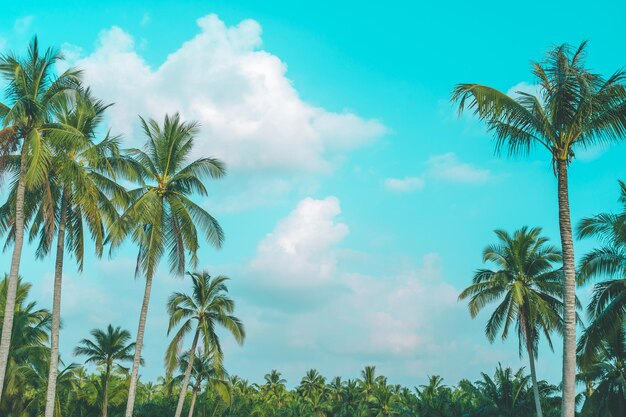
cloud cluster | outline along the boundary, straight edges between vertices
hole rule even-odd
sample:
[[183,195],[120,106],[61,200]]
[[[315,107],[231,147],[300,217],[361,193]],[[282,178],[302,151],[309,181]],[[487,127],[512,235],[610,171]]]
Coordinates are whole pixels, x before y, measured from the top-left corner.
[[269,308],[273,311],[272,320],[266,322],[263,332],[249,336],[257,343],[269,334],[281,334],[284,338],[280,342],[295,349],[312,348],[326,350],[333,355],[357,355],[378,360],[415,355],[437,355],[436,332],[438,327],[458,314],[460,310],[456,299],[459,291],[442,279],[439,256],[433,253],[425,255],[418,266],[396,266],[387,259],[384,271],[379,274],[373,269],[367,273],[358,272],[362,265],[355,264],[354,250],[350,256],[346,256],[347,249],[342,247],[349,232],[348,226],[338,220],[341,212],[339,201],[335,196],[317,200],[309,198],[301,200],[294,210],[276,224],[276,228],[259,243],[255,256],[249,260],[240,285],[253,291],[243,297],[251,316],[266,315]]
[[[377,120],[364,119],[351,112],[336,113],[309,104],[302,100],[286,75],[287,65],[276,56],[262,49],[261,26],[254,20],[245,20],[235,26],[228,26],[213,14],[196,20],[200,30],[196,36],[185,42],[158,67],[152,68],[138,52],[133,37],[117,26],[102,32],[92,54],[74,59],[73,64],[83,68],[85,81],[100,98],[117,104],[110,110],[111,124],[138,144],[137,115],[160,118],[166,113],[180,112],[184,118],[201,121],[202,129],[195,151],[196,155],[214,155],[224,160],[232,170],[278,172],[329,172],[336,158],[346,152],[369,143],[385,133],[387,128]],[[68,45],[68,50],[75,55],[75,49]]]

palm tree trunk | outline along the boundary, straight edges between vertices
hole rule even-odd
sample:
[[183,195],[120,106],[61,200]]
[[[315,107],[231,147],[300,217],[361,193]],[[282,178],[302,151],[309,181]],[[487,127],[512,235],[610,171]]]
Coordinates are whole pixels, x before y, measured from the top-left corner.
[[2,332],[0,342],[0,401],[2,396],[12,334],[13,323],[20,264],[23,243],[24,225],[24,206],[25,184],[25,177],[27,165],[27,146],[25,143],[22,148],[18,183],[16,193],[15,228],[15,240],[7,286],[7,296],[2,327]]
[[57,241],[53,297],[51,339],[50,362],[46,400],[45,413],[45,417],[54,417],[55,400],[58,369],[59,349],[60,317],[61,296],[64,253],[64,244],[67,214],[68,196],[64,189],[62,200]]
[[564,294],[564,322],[563,355],[562,396],[562,417],[575,417],[575,384],[576,362],[576,306],[575,283],[575,268],[574,251],[569,203],[568,184],[568,161],[557,159],[559,222],[563,260],[563,267],[565,283]]
[[107,364],[106,371],[104,387],[103,398],[102,413],[102,417],[107,417],[108,411],[108,391],[110,375],[111,371],[110,366],[111,365]]
[[180,417],[182,413],[182,409],[184,404],[185,399],[188,385],[193,365],[194,358],[200,331],[200,328],[198,327],[194,336],[189,356],[188,364],[185,373],[182,385],[178,403],[177,408],[175,413],[175,417]]
[[193,389],[193,393],[189,410],[188,417],[193,417],[196,399],[200,388],[200,383],[201,383],[200,379],[198,379],[195,384]]
[[126,410],[125,417],[132,417],[133,413],[134,405],[136,394],[136,387],[138,379],[138,373],[141,360],[141,353],[145,328],[152,283],[152,276],[147,276],[146,279],[145,289],[141,311],[135,348],[135,352],[129,387],[129,391]]
[[539,390],[535,366],[534,350],[532,344],[529,340],[527,343],[527,350],[529,357],[530,368],[531,378],[533,386],[533,392],[534,394],[537,417],[543,417]]

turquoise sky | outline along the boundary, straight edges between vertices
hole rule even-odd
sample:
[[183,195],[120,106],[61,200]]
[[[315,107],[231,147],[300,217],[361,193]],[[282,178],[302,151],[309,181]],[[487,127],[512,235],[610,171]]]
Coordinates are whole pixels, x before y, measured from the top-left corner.
[[[180,1],[119,1],[13,2],[0,17],[0,45],[21,52],[35,33],[43,44],[62,48],[71,64],[85,68],[85,79],[100,97],[115,104],[107,120],[112,130],[125,135],[129,147],[143,143],[137,128],[137,114],[156,118],[179,109],[185,118],[200,120],[203,126],[195,155],[219,156],[230,166],[228,179],[210,184],[210,198],[197,200],[219,217],[228,238],[222,251],[204,248],[200,264],[212,273],[232,276],[231,291],[249,333],[244,347],[238,347],[224,334],[228,371],[257,382],[273,367],[282,371],[292,385],[312,366],[327,376],[355,377],[365,365],[374,365],[392,381],[416,386],[432,374],[441,374],[451,385],[463,377],[477,380],[480,371],[492,371],[498,362],[517,367],[526,365],[518,356],[515,342],[488,344],[483,335],[484,315],[473,321],[455,298],[481,264],[481,248],[494,240],[493,230],[539,225],[556,244],[558,238],[555,179],[545,153],[512,160],[493,155],[493,144],[482,126],[468,115],[458,119],[447,99],[454,83],[479,82],[507,91],[533,90],[529,66],[555,44],[589,41],[588,65],[606,75],[626,64],[626,55],[618,31],[625,24],[626,4],[619,2],[544,2],[390,2],[322,1]],[[135,333],[144,281],[133,278],[136,248],[129,244],[108,260],[88,259],[82,276],[68,263],[64,292],[61,348],[65,362],[80,361],[70,355],[74,345],[93,328],[119,324]],[[626,145],[584,150],[572,166],[571,199],[573,221],[600,211],[617,210],[618,179],[626,177]],[[158,377],[167,339],[165,302],[171,291],[188,289],[189,281],[170,277],[164,261],[153,293],[146,340],[144,377]],[[24,252],[22,275],[34,284],[33,297],[48,307],[51,303],[52,258],[35,261],[31,247]],[[544,348],[539,359],[540,376],[556,383],[560,377],[559,340],[555,355]],[[578,256],[590,248],[593,242],[577,242]],[[10,256],[0,255],[7,272]]]

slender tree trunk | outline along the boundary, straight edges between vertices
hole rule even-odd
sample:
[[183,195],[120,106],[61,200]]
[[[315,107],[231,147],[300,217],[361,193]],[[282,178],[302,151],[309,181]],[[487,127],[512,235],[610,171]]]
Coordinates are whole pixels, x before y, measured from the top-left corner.
[[186,369],[182,385],[178,403],[177,408],[175,413],[175,417],[180,417],[182,413],[182,409],[184,404],[185,399],[188,385],[191,373],[193,367],[193,363],[199,335],[200,330],[199,326],[196,330],[189,355],[188,365]]
[[108,411],[108,390],[110,377],[111,369],[109,364],[107,364],[106,371],[104,387],[103,398],[102,413],[102,417],[107,417]]
[[563,268],[565,281],[564,296],[564,322],[563,353],[562,398],[562,417],[575,417],[575,394],[576,352],[576,326],[575,263],[569,203],[568,184],[568,161],[559,159],[557,162],[558,190],[559,222],[563,260]]
[[45,411],[45,417],[54,417],[57,376],[58,372],[59,348],[60,318],[63,267],[64,257],[64,245],[66,224],[68,199],[66,192],[64,190],[62,199],[57,240],[53,297],[52,321],[51,336],[50,365],[49,370]]
[[539,390],[535,366],[534,350],[531,342],[529,341],[527,344],[527,349],[529,357],[530,368],[531,378],[533,386],[533,392],[534,394],[537,417],[543,417]]
[[148,309],[152,283],[152,276],[147,276],[146,281],[143,301],[141,311],[135,348],[135,352],[129,387],[129,391],[126,410],[125,417],[132,417],[136,393],[136,387],[138,379],[138,374],[141,357],[141,353]]
[[0,342],[0,401],[2,396],[12,334],[13,323],[20,264],[23,243],[24,225],[24,206],[25,184],[25,176],[27,168],[27,145],[23,144],[21,153],[19,177],[16,193],[15,226],[15,240],[7,286],[7,296],[2,327],[2,332]]
[[195,384],[193,389],[193,393],[189,410],[188,417],[193,417],[193,416],[195,405],[196,400],[198,392],[199,392],[200,386],[201,381],[198,379]]

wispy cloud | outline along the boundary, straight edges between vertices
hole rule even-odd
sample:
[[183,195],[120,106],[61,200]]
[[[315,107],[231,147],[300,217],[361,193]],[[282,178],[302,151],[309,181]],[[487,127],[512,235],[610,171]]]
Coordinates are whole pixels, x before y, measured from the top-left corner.
[[450,152],[445,154],[437,155],[430,157],[427,163],[429,167],[428,176],[432,178],[448,182],[469,184],[474,183],[482,183],[490,179],[491,173],[488,169],[484,169],[468,163],[461,162],[455,153]]
[[398,192],[409,192],[423,189],[426,185],[426,181],[420,177],[405,177],[403,178],[388,178],[384,180],[384,185],[387,190]]
[[13,30],[19,34],[21,34],[26,33],[31,27],[34,20],[34,16],[30,15],[16,19],[14,22]]
[[384,188],[390,191],[407,193],[408,192],[423,190],[429,180],[442,182],[462,184],[478,184],[483,183],[491,179],[492,175],[490,170],[476,166],[472,164],[460,161],[458,157],[455,153],[451,152],[432,156],[426,161],[427,168],[421,175],[398,178],[391,177],[384,180]]

